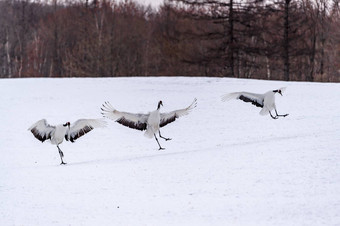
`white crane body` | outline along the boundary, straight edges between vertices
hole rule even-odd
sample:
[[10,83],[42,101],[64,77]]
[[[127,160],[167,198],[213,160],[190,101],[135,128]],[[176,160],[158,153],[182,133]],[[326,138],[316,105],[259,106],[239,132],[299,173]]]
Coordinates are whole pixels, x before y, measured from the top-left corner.
[[30,130],[36,138],[42,142],[46,140],[50,140],[51,144],[56,145],[58,149],[60,156],[61,160],[61,164],[67,164],[63,160],[64,155],[59,146],[65,138],[68,142],[69,141],[73,142],[80,137],[89,132],[95,128],[104,127],[106,126],[106,122],[101,119],[82,119],[78,120],[71,125],[69,122],[55,126],[52,126],[47,123],[46,119],[41,119],[32,125],[28,130]]
[[[247,92],[235,92],[226,94],[221,97],[222,101],[228,101],[232,99],[239,99],[245,102],[249,102],[258,107],[262,108],[260,112],[258,113],[261,115],[266,115],[270,114],[270,116],[274,119],[278,119],[278,117],[285,117],[289,114],[279,115],[277,112],[275,101],[275,94],[278,93],[282,96],[282,93],[285,91],[286,87],[275,90],[269,91],[263,94],[259,94]],[[274,117],[270,111],[274,110],[276,114]]]
[[162,101],[159,101],[157,109],[153,111],[146,114],[137,114],[119,111],[114,108],[109,102],[105,102],[101,108],[103,116],[113,120],[127,127],[143,131],[146,130],[144,134],[146,137],[150,138],[154,137],[159,145],[159,150],[164,149],[160,145],[156,135],[158,133],[160,137],[166,140],[171,140],[170,138],[166,138],[162,136],[160,132],[160,128],[174,121],[178,118],[185,115],[189,114],[192,109],[196,107],[197,103],[197,99],[195,98],[191,105],[184,109],[177,110],[167,113],[160,113],[160,108],[163,104]]
[[144,134],[146,137],[151,138],[155,135],[154,134],[158,133],[160,128],[160,114],[159,109],[158,109],[154,111],[149,113],[149,116],[147,120],[147,128]]

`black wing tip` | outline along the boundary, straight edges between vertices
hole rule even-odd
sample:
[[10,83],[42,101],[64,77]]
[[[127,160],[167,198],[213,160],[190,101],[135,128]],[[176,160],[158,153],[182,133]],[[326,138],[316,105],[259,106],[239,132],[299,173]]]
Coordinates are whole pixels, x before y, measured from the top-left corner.
[[118,119],[117,118],[116,122],[127,127],[134,129],[140,130],[142,131],[147,129],[147,124],[145,123],[137,122],[137,123],[127,120],[123,117],[122,117]]
[[162,120],[160,123],[160,127],[163,127],[168,124],[175,121],[176,119],[176,118],[180,117],[176,114],[173,115],[173,116],[165,120]]
[[194,107],[197,107],[197,98],[195,98],[194,101]]
[[50,135],[51,134],[44,134],[43,137],[35,127],[30,130],[36,139],[37,139],[43,143],[44,141],[51,138]]
[[194,98],[194,100],[190,107],[192,108],[196,108],[197,106],[197,98]]
[[112,106],[108,101],[107,102],[106,100],[104,104],[102,104],[101,111],[106,112],[111,112],[115,110]]
[[94,129],[92,126],[86,125],[88,126],[86,126],[78,131],[79,132],[74,132],[76,133],[70,136],[70,140],[72,143],[77,139],[82,136]]
[[248,96],[241,95],[237,98],[245,102],[249,102],[258,107],[263,108],[263,104],[258,103],[257,101],[247,97]]
[[105,101],[103,105],[105,107],[111,105],[109,101]]

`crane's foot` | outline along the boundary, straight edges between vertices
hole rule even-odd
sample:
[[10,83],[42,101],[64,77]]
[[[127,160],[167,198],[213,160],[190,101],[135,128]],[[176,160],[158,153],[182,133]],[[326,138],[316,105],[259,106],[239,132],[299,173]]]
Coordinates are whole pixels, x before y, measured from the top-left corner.
[[165,150],[165,148],[160,147],[159,150]]
[[60,165],[66,165],[68,163],[63,162],[62,161]]
[[162,136],[159,130],[159,137],[165,140],[166,141],[171,140],[171,138],[167,138]]
[[171,138],[166,138],[162,136],[159,137],[165,140],[165,141],[172,140]]
[[277,116],[273,116],[269,110],[269,113],[272,119],[278,119],[278,117]]

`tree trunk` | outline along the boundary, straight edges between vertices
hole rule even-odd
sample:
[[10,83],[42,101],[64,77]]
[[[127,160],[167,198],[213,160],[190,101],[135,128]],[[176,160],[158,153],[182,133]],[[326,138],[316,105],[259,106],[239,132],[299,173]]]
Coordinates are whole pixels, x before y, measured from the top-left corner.
[[314,81],[314,75],[315,69],[314,71],[315,67],[315,62],[316,46],[316,29],[315,25],[312,26],[314,26],[313,30],[312,39],[312,47],[310,57],[310,71],[309,75],[307,79],[309,81]]
[[230,0],[229,5],[229,61],[230,67],[231,77],[235,77],[234,68],[234,60],[235,62],[234,53],[234,19],[233,4],[233,0]]
[[5,44],[6,54],[6,59],[7,67],[6,65],[7,70],[6,70],[8,78],[11,78],[12,77],[11,62],[10,52],[9,41],[8,29],[6,27],[6,40]]
[[326,2],[324,1],[322,2],[323,6],[322,8],[321,23],[321,35],[320,33],[321,39],[321,48],[320,71],[321,79],[323,79],[324,71],[324,55],[325,57],[324,51],[326,38],[325,37],[325,26],[326,8]]
[[285,0],[284,19],[284,41],[283,45],[284,49],[283,48],[284,54],[283,53],[284,67],[284,79],[285,81],[289,81],[290,79],[290,68],[289,49],[289,36],[288,38],[289,32],[289,7],[291,0]]
[[56,77],[57,76],[61,76],[61,67],[59,57],[59,40],[58,27],[57,14],[56,16],[57,6],[57,0],[54,0],[54,25],[53,50],[53,58],[51,68],[51,75]]

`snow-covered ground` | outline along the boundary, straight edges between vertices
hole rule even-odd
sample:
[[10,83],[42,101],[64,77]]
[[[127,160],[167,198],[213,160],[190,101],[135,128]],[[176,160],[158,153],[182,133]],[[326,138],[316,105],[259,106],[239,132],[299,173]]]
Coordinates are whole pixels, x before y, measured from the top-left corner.
[[[234,225],[340,225],[340,84],[333,84],[206,78],[175,78],[23,79],[0,79],[0,226],[103,225],[212,225],[217,226]],[[118,110],[132,112],[147,112],[155,109],[159,100],[163,101],[163,113],[188,106],[196,96],[199,104],[190,114],[161,129],[163,137],[172,137],[171,141],[159,140],[166,149],[159,152],[156,140],[143,137],[143,132],[125,127],[112,121],[108,121],[108,128],[93,130],[73,143],[63,142],[60,147],[64,152],[67,165],[61,165],[57,148],[48,142],[40,143],[27,129],[34,123],[44,117],[52,125],[84,118],[101,118],[100,109],[102,103],[109,100]],[[259,116],[260,108],[238,100],[221,103],[220,96],[228,92],[247,91],[260,93],[286,86],[288,90],[281,96],[275,95],[279,114],[289,113],[288,117],[274,120],[267,116]]]

